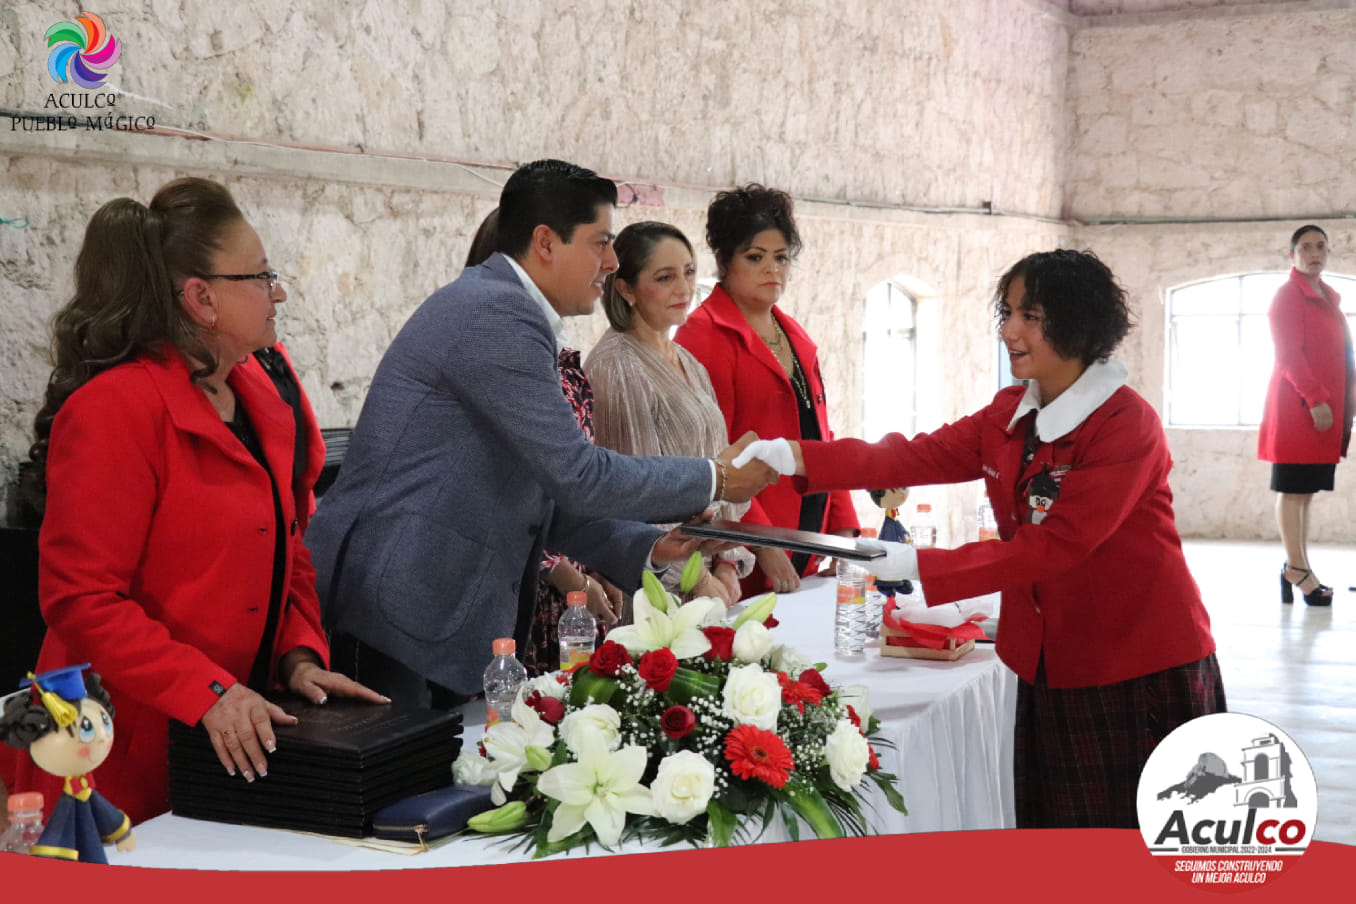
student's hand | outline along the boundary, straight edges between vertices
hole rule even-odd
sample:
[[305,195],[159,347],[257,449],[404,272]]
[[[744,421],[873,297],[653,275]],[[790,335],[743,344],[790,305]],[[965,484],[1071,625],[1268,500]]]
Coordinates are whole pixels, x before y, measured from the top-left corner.
[[737,442],[719,454],[715,459],[724,466],[724,485],[720,489],[718,501],[738,503],[747,502],[763,489],[779,479],[779,474],[760,459],[746,460],[742,466],[735,466],[734,461],[748,445],[757,441],[757,435],[750,430]]
[[756,547],[754,551],[755,559],[767,578],[772,590],[778,593],[794,592],[800,588],[801,580],[787,554],[779,549],[768,547]]
[[792,475],[803,474],[803,466],[798,443],[782,438],[767,440],[757,440],[749,443],[733,461],[733,465],[740,466],[754,460],[759,460],[767,464],[780,475]]

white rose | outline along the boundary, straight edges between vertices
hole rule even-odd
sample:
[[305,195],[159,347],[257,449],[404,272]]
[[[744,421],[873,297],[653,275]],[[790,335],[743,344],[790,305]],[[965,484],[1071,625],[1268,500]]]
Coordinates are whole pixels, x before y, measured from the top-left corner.
[[799,651],[788,645],[776,645],[771,649],[769,657],[769,665],[772,670],[786,673],[789,677],[796,678],[804,671],[813,665],[809,658]]
[[851,791],[862,779],[869,763],[870,752],[868,743],[859,730],[849,721],[840,720],[825,742],[824,752],[830,768],[831,777],[835,784],[845,791]]
[[559,682],[556,678],[555,673],[549,673],[538,676],[525,684],[523,694],[524,698],[534,691],[538,691],[544,696],[548,696],[561,700],[565,699],[567,692],[567,687]]
[[650,788],[656,813],[671,823],[680,825],[705,812],[714,790],[715,767],[704,757],[694,751],[680,751],[663,758]]
[[776,675],[765,671],[759,665],[751,664],[730,669],[723,691],[723,711],[738,722],[753,725],[764,730],[775,731],[781,702],[781,688]]
[[868,688],[864,685],[854,683],[838,690],[837,694],[839,702],[845,707],[850,704],[861,721],[861,725],[863,732],[867,729],[873,711],[869,703],[868,694]]
[[479,754],[477,747],[473,746],[469,748],[463,747],[454,763],[452,768],[455,783],[461,785],[487,786],[493,784],[498,776],[498,771],[488,758]]
[[595,733],[601,738],[606,749],[610,751],[615,750],[620,746],[620,717],[616,710],[604,704],[590,704],[565,716],[559,727],[560,735],[576,758],[579,756],[580,745],[585,734]]
[[759,663],[772,647],[771,631],[761,623],[749,621],[738,628],[733,639],[732,651],[735,659],[748,663]]

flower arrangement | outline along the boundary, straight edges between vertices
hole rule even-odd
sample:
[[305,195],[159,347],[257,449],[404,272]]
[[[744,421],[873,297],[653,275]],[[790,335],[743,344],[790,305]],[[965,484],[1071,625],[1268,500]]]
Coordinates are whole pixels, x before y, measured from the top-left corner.
[[862,801],[869,780],[896,810],[907,812],[892,775],[882,771],[873,746],[886,746],[860,686],[835,691],[822,678],[823,665],[812,665],[796,650],[772,643],[774,594],[765,595],[729,621],[719,600],[698,597],[682,603],[646,573],[644,590],[635,596],[635,624],[614,629],[585,666],[536,678],[524,685],[512,709],[512,721],[490,725],[481,744],[465,746],[453,769],[458,782],[493,786],[492,799],[497,807],[471,818],[469,828],[486,833],[514,833],[539,857],[595,842],[609,848],[626,839],[722,846],[754,839],[777,817],[796,841],[802,819],[820,839],[867,834]]

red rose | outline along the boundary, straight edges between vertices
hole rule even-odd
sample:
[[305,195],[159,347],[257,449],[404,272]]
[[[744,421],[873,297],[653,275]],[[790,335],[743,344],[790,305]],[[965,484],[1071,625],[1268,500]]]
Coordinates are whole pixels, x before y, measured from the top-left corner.
[[632,660],[625,647],[613,641],[606,641],[592,655],[588,664],[590,671],[596,674],[615,679],[623,666],[632,664]]
[[646,683],[649,688],[659,693],[667,691],[677,669],[677,659],[670,649],[662,648],[657,650],[643,654],[639,662],[638,669],[639,675]]
[[732,658],[732,646],[735,633],[735,629],[716,626],[702,628],[712,648],[704,654],[706,659],[727,661]]
[[861,728],[861,720],[855,710],[851,705],[847,705],[847,714],[852,724],[860,730]]
[[556,725],[562,720],[565,713],[564,703],[560,700],[538,691],[534,691],[524,698],[524,702],[535,711],[536,711],[543,721],[551,725]]
[[770,613],[767,618],[763,622],[764,626],[769,629],[773,629],[779,625],[779,621]]
[[800,675],[798,679],[802,684],[807,684],[819,692],[823,698],[833,693],[831,688],[816,669],[811,668],[803,671]]
[[676,705],[667,709],[661,717],[661,728],[668,737],[676,740],[682,738],[692,731],[696,724],[696,718],[694,714],[687,706]]
[[869,756],[868,769],[870,771],[878,771],[880,768],[880,764],[877,755],[873,748],[868,745]]

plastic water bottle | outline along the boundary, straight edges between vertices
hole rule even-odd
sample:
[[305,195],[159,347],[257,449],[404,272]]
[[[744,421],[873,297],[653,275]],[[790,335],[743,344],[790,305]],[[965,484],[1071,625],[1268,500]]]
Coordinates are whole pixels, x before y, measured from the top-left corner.
[[486,701],[486,728],[501,720],[511,719],[511,710],[520,687],[527,680],[526,668],[516,659],[516,641],[512,638],[499,638],[492,642],[493,659],[484,672],[483,683]]
[[572,591],[567,594],[567,607],[560,617],[558,624],[558,632],[561,670],[567,670],[588,661],[594,650],[597,628],[596,621],[586,607],[588,594],[584,591]]
[[866,601],[865,597],[867,573],[865,569],[851,561],[840,557],[836,563],[837,586],[834,645],[835,653],[842,655],[860,654],[863,650],[865,642]]
[[994,512],[986,492],[977,510],[977,537],[978,541],[999,540],[998,528]]
[[[875,578],[868,572],[866,576],[865,596],[866,604],[864,624],[864,633],[867,638],[875,638],[879,637],[885,602],[885,596],[876,586]],[[864,528],[861,535],[865,538],[876,538],[878,534],[877,528]]]
[[38,841],[43,831],[43,812],[44,798],[41,792],[24,792],[10,795],[8,802],[9,826],[0,837],[0,852],[18,853],[27,854]]
[[936,547],[937,539],[937,527],[932,515],[930,504],[922,503],[917,506],[915,516],[909,527],[912,542],[915,547],[920,549]]

